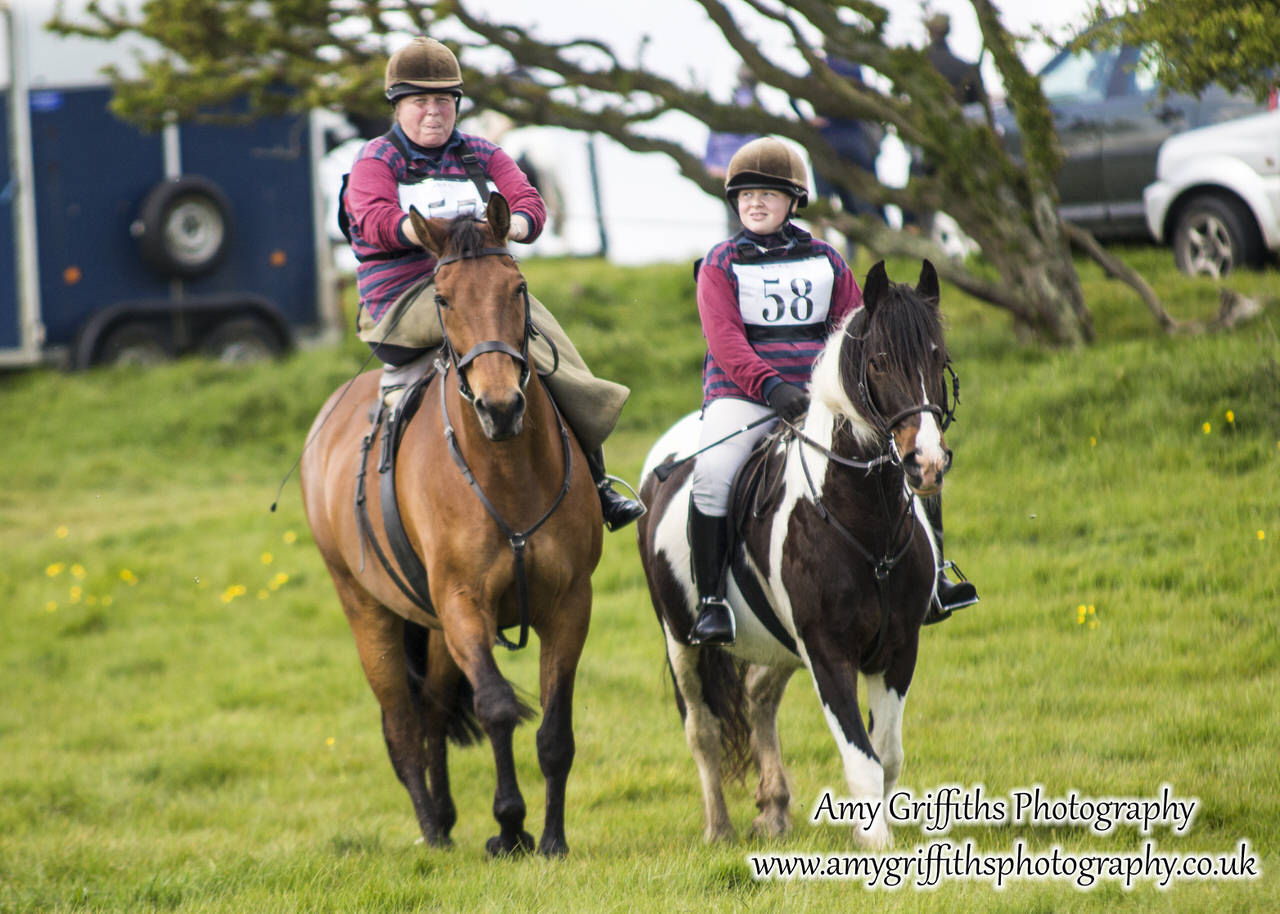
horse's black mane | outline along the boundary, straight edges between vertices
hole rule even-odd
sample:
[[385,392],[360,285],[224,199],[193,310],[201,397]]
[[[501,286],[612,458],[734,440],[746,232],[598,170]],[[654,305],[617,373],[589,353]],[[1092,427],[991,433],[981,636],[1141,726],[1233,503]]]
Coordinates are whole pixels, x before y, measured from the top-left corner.
[[848,324],[847,338],[860,346],[856,357],[843,359],[842,378],[848,389],[855,389],[863,376],[864,362],[870,358],[878,358],[883,369],[896,373],[902,373],[928,364],[935,359],[945,362],[947,358],[939,311],[934,305],[920,297],[913,287],[905,283],[889,283],[887,290],[873,309],[862,308]]

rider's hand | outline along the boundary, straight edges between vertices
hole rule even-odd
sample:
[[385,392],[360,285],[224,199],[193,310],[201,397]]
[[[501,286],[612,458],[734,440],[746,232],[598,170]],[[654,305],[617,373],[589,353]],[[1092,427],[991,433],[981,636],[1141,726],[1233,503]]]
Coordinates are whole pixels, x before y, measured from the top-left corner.
[[768,405],[783,419],[789,422],[795,422],[807,411],[809,404],[809,397],[806,392],[797,386],[786,382],[782,382],[773,387],[767,396]]

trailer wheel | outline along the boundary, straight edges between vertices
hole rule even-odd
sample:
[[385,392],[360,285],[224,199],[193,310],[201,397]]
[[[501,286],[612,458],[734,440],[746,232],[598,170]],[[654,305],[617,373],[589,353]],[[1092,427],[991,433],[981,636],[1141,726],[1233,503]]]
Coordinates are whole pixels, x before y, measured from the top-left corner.
[[159,328],[149,323],[131,322],[118,326],[103,337],[94,360],[94,364],[109,365],[149,366],[169,361],[174,357],[173,343],[167,334]]
[[187,176],[158,183],[144,198],[139,217],[130,230],[138,239],[142,256],[152,266],[166,276],[192,278],[208,272],[220,262],[228,249],[230,237],[230,207],[227,197],[215,183],[200,176]]
[[278,356],[283,350],[283,344],[276,330],[263,320],[249,315],[226,320],[215,327],[200,345],[200,351],[206,356],[224,363],[250,363],[270,360]]

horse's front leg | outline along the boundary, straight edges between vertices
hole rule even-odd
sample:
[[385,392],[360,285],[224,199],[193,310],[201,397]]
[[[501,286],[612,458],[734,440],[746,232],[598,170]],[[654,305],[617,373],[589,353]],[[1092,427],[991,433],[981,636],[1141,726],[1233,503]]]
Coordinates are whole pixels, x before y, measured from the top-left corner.
[[587,633],[591,604],[591,585],[588,577],[573,594],[565,598],[551,615],[553,625],[539,630],[540,650],[540,686],[543,720],[537,734],[537,750],[540,768],[545,779],[546,803],[544,826],[538,849],[544,856],[562,856],[568,853],[564,819],[567,780],[575,755],[572,709],[576,671]]
[[883,768],[883,790],[886,801],[895,789],[903,764],[902,723],[907,692],[913,675],[916,658],[916,644],[912,643],[909,650],[901,652],[885,673],[866,676],[870,717],[870,735],[872,744]]
[[498,669],[492,651],[495,634],[482,607],[455,593],[448,603],[438,602],[447,645],[454,660],[473,685],[475,714],[492,747],[496,772],[496,787],[492,811],[501,831],[486,842],[486,850],[492,857],[533,850],[533,838],[524,828],[526,806],[518,785],[514,762],[512,742],[514,727],[533,713],[518,700],[512,687]]
[[860,714],[857,698],[857,670],[854,660],[847,655],[847,648],[828,643],[827,639],[805,639],[803,646],[807,662],[829,726],[841,753],[852,813],[840,817],[840,823],[852,825],[855,841],[872,851],[892,847],[892,835],[887,823],[884,806],[885,772],[872,746]]

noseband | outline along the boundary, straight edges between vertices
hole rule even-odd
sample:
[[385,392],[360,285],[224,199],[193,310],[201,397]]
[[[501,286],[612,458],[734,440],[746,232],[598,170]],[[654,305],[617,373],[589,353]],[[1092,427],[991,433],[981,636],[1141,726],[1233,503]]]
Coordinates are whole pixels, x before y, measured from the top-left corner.
[[[450,340],[444,323],[442,311],[445,299],[436,293],[435,302],[445,350],[457,374],[459,394],[468,402],[474,404],[475,396],[465,377],[464,369],[479,356],[491,352],[501,352],[513,358],[521,367],[519,386],[522,391],[526,388],[531,375],[531,360],[529,356],[529,345],[531,337],[537,333],[532,324],[527,283],[522,282],[520,288],[525,307],[524,329],[521,350],[517,350],[503,340],[488,340],[477,343],[462,356],[458,356]],[[470,253],[455,253],[437,260],[436,269],[466,259],[477,259],[484,256],[512,256],[506,247],[493,247]]]

